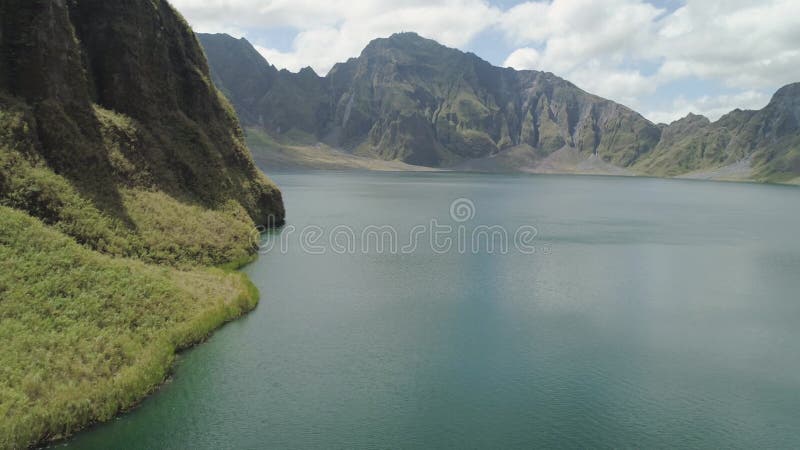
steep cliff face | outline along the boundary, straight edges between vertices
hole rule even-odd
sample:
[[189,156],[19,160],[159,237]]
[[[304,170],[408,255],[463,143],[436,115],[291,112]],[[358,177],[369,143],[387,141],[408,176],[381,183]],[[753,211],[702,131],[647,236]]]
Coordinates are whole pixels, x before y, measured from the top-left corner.
[[[543,158],[562,148],[575,148],[587,157],[595,154],[605,161],[624,166],[631,165],[656,145],[660,136],[659,128],[628,108],[586,93],[572,84],[549,73],[498,68],[473,55],[446,47],[412,33],[404,33],[371,42],[359,57],[335,66],[325,78],[317,77],[309,69],[296,74],[280,71],[265,85],[263,94],[250,94],[261,99],[256,105],[233,93],[232,100],[242,118],[262,117],[256,121],[245,120],[246,125],[259,126],[274,134],[285,134],[295,130],[312,135],[330,144],[349,149],[361,155],[434,167],[447,167],[472,159],[487,157],[520,145],[533,148],[533,156]],[[219,83],[227,89],[253,77],[265,78],[254,71],[236,76],[226,69],[226,63],[211,50],[208,57]],[[223,35],[200,35],[205,47],[215,49],[224,41],[230,46],[249,47],[247,41],[236,41]],[[314,116],[311,122],[295,119]],[[261,111],[270,111],[269,116],[262,115]],[[294,117],[286,122],[282,117]]]
[[546,156],[564,147],[578,148],[587,155],[595,153],[605,160],[628,164],[650,149],[658,139],[659,130],[637,114],[621,106],[586,93],[570,83],[548,73],[496,68],[472,54],[466,54],[408,33],[373,41],[358,58],[333,69],[329,75],[336,100],[335,126],[341,126],[344,142],[358,142],[362,134],[368,137],[357,150],[386,159],[399,159],[423,165],[446,166],[466,160],[488,156],[521,144],[534,148],[539,156]]
[[776,93],[768,106],[755,114],[743,129],[743,133],[737,137],[736,144],[744,151],[748,149],[754,150],[753,157],[755,171],[758,177],[778,181],[797,180],[800,175],[800,83],[795,83],[784,87]]
[[271,65],[244,39],[236,39],[224,34],[211,35],[199,33],[198,37],[204,48],[210,62],[213,62],[212,76],[215,83],[231,99],[236,99],[234,106],[243,124],[247,126],[257,125],[278,134],[296,130],[313,134],[321,134],[330,120],[330,99],[323,80],[312,69],[307,68],[296,74],[283,70],[279,71]]
[[[708,178],[720,177],[717,170],[736,166],[733,178],[785,182],[800,178],[800,131],[797,124],[800,84],[782,88],[763,111],[734,111],[713,123],[701,116],[691,115],[670,125],[657,126],[626,107],[585,92],[550,73],[497,68],[475,56],[452,49],[409,32],[371,42],[358,57],[335,66],[326,77],[319,77],[308,68],[297,75],[271,67],[246,40],[237,40],[225,35],[201,35],[217,84],[230,92],[230,98],[246,126],[255,127],[288,144],[319,141],[370,158],[401,161],[429,167],[451,167],[467,170],[620,173],[668,176],[708,173]],[[291,153],[290,146],[283,146],[280,157]]]
[[[205,56],[190,28],[166,1],[134,0],[123,3],[95,0],[0,0],[0,56],[0,112],[2,116],[0,198],[5,205],[25,210],[49,223],[57,224],[80,240],[103,251],[106,239],[96,234],[130,233],[132,244],[120,253],[139,255],[153,253],[144,235],[157,224],[135,220],[155,195],[176,207],[194,207],[215,211],[235,222],[282,223],[284,212],[279,190],[256,169],[247,150],[235,114],[211,82]],[[83,233],[87,214],[108,220],[108,230]],[[226,256],[207,255],[211,259],[222,259]]]
[[205,57],[192,31],[165,0],[0,0],[0,342],[0,448],[24,448],[66,437],[90,423],[109,419],[153,390],[167,375],[176,350],[203,339],[215,328],[256,306],[258,293],[244,275],[206,267],[246,262],[253,254],[253,231],[256,223],[278,225],[285,219],[280,191],[254,166],[233,110],[211,82]]

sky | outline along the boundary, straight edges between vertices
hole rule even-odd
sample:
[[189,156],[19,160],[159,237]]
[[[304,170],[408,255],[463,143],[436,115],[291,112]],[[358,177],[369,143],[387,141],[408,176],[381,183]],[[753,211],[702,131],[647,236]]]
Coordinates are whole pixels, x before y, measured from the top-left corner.
[[553,72],[587,91],[629,106],[653,121],[668,123],[692,113],[703,114],[713,120],[734,109],[761,109],[777,89],[786,84],[800,81],[800,0],[554,0],[526,1],[504,0],[170,0],[197,32],[224,33],[247,38],[272,65],[294,71],[310,65],[319,75],[325,75],[334,64],[358,56],[371,39],[411,30],[453,48],[470,51],[497,66]]

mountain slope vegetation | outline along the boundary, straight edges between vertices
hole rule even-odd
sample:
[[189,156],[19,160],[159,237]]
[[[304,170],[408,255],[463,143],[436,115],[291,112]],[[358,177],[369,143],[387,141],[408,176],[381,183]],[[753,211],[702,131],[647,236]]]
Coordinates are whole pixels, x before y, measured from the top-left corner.
[[150,392],[164,379],[178,349],[204,338],[211,330],[255,307],[259,295],[244,275],[216,269],[195,268],[179,270],[101,254],[79,245],[75,240],[21,211],[0,206],[0,342],[4,343],[0,357],[0,448],[18,448],[69,435],[90,423],[109,419]]
[[800,176],[800,82],[782,87],[763,110],[755,111],[735,110],[713,123],[704,117],[691,114],[665,128],[658,146],[637,167],[644,172],[664,176],[671,176],[736,165],[746,161],[741,178],[777,182],[793,182]]
[[253,258],[252,232],[256,224],[281,225],[285,216],[280,190],[255,166],[233,109],[212,83],[204,54],[192,30],[166,0],[103,1],[99,0],[0,0],[0,297],[0,340],[4,347],[0,380],[0,448],[24,447],[67,435],[94,421],[104,420],[135,403],[163,380],[175,350],[203,338],[217,326],[256,306],[257,294],[245,277],[209,267],[241,264]]
[[[152,248],[142,237],[149,227],[135,219],[142,195],[157,194],[159,201],[177,209],[196,207],[225,213],[218,218],[230,222],[234,230],[238,222],[281,222],[284,215],[279,191],[253,164],[233,111],[211,82],[206,61],[193,33],[166,1],[133,1],[129,7],[96,0],[63,2],[2,0],[2,75],[0,81],[0,110],[3,175],[0,179],[0,202],[26,211],[96,249],[149,259],[167,259],[177,263],[194,261],[177,253],[152,257]],[[195,233],[207,223],[192,227],[191,221],[171,223],[187,229],[169,230],[174,235]],[[208,260],[221,263],[230,256],[226,248],[208,249]]]
[[[556,172],[619,173],[665,176],[685,175],[743,163],[743,178],[770,181],[788,181],[798,177],[797,90],[788,85],[765,111],[736,111],[714,123],[694,115],[671,125],[657,125],[626,107],[588,93],[550,73],[495,67],[474,55],[446,47],[410,32],[372,41],[359,56],[337,65],[323,78],[309,68],[293,73],[270,66],[246,40],[223,35],[198,35],[209,58],[215,81],[228,95],[247,129],[258,129],[289,146],[304,142],[318,142],[362,156],[431,167],[465,170]],[[255,154],[273,155],[269,148],[254,147]]]

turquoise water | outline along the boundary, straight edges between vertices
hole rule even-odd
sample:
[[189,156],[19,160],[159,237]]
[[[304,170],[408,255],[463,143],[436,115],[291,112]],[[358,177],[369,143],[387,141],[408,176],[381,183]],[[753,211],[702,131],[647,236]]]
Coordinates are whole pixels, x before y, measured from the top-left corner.
[[[262,302],[252,314],[219,330],[209,342],[180,356],[173,380],[133,412],[76,436],[68,448],[459,448],[608,447],[799,448],[800,439],[800,188],[667,180],[560,176],[504,176],[449,174],[378,174],[306,173],[274,176],[284,191],[291,227],[284,230],[285,252],[278,246],[245,270],[262,291]],[[308,254],[297,236],[309,224],[326,231],[345,224],[357,232],[370,225],[394,225],[403,244],[414,227],[433,220],[454,226],[500,225],[511,231],[523,226],[536,226],[535,253],[437,252],[423,243],[413,252],[368,252]],[[450,204],[461,197],[475,204],[474,218],[463,223],[451,219]]]

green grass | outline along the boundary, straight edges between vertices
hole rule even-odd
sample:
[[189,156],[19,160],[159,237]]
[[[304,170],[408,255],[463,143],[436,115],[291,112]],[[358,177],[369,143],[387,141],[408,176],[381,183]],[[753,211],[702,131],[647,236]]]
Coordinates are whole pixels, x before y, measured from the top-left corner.
[[[64,437],[93,422],[106,420],[134,404],[160,384],[169,371],[176,350],[204,338],[212,330],[256,306],[258,293],[244,275],[201,266],[222,266],[231,270],[253,260],[252,237],[253,221],[241,203],[231,199],[212,208],[153,189],[138,187],[134,177],[131,186],[105,186],[117,196],[117,206],[92,200],[72,180],[55,172],[32,151],[32,143],[26,141],[32,129],[22,110],[0,109],[0,212],[0,343],[0,448],[17,448]],[[104,129],[105,145],[115,170],[125,174],[130,150],[119,146],[122,137],[136,133],[134,121],[96,106],[95,111]]]
[[202,50],[187,23],[163,0],[136,0],[120,5],[107,2],[5,2],[2,7],[4,39],[0,39],[0,90],[0,380],[0,448],[19,448],[63,437],[92,422],[106,420],[137,402],[164,380],[176,350],[204,338],[212,329],[254,307],[258,294],[246,276],[228,271],[254,259],[252,235],[256,223],[282,222],[284,213],[280,192],[253,163],[231,105],[211,83]]
[[168,373],[176,350],[201,340],[220,325],[255,307],[258,293],[244,275],[218,269],[200,269],[182,270],[104,255],[85,248],[67,236],[20,211],[0,206],[0,341],[4,344],[0,357],[0,448],[24,447],[40,442],[69,435],[89,423],[106,420],[135,403],[158,386]]
[[237,203],[232,201],[218,210],[207,209],[196,205],[182,203],[164,193],[133,190],[123,190],[122,197],[127,213],[143,244],[144,250],[140,257],[147,262],[159,263],[182,266],[189,265],[215,266],[250,258],[253,253],[253,245],[252,234],[255,226],[245,210]]
[[120,148],[121,135],[135,135],[135,124],[131,119],[96,106],[95,111],[105,131],[105,147],[116,171],[130,175],[131,187],[108,185],[104,190],[114,193],[116,205],[110,205],[88,198],[72,180],[55,172],[31,151],[32,144],[14,135],[25,137],[31,133],[23,112],[14,109],[0,110],[0,201],[0,205],[23,210],[92,249],[113,256],[134,257],[149,262],[180,266],[199,265],[214,266],[249,257],[252,252],[251,232],[254,228],[253,220],[240,202],[230,199],[212,208],[186,198],[180,199],[157,189],[137,186],[136,177],[142,174],[124,155],[132,151]]
[[95,204],[83,197],[67,179],[40,165],[33,165],[19,153],[10,151],[0,145],[0,201],[0,205],[26,210],[60,231],[76,238],[80,242],[100,251],[115,255],[130,255],[136,252],[137,243],[135,238],[122,222],[114,219],[100,211]]

